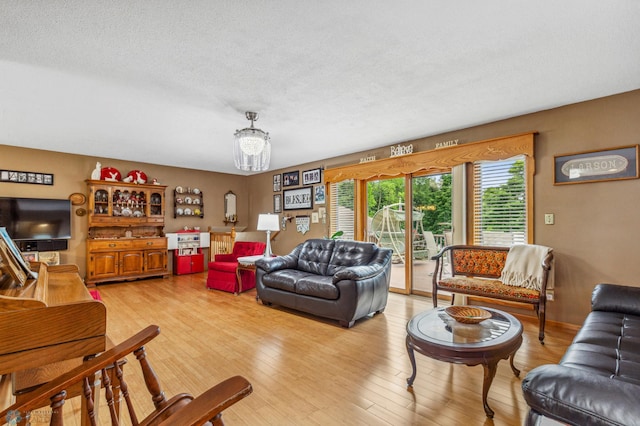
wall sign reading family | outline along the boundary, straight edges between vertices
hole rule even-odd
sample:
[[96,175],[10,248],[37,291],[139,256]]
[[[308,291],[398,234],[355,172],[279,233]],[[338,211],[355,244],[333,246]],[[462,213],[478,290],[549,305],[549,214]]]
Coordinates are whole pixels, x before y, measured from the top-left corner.
[[580,183],[611,180],[630,179],[638,178],[638,145],[623,147],[600,151],[592,151],[556,156],[554,159],[554,184],[558,185],[563,184]]
[[312,200],[312,191],[313,187],[306,187],[297,189],[287,190],[283,191],[284,199],[284,204],[283,206],[284,210],[311,209],[313,201]]
[[42,173],[34,172],[16,171],[10,170],[0,170],[0,182],[23,183],[32,184],[53,185],[53,174]]

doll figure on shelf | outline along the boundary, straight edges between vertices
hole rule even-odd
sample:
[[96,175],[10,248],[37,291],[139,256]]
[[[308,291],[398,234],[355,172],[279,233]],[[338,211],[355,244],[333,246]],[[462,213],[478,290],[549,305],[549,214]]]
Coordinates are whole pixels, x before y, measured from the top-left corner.
[[102,167],[100,162],[97,162],[96,165],[95,169],[92,171],[91,175],[91,179],[94,180],[100,180],[101,178],[101,169]]

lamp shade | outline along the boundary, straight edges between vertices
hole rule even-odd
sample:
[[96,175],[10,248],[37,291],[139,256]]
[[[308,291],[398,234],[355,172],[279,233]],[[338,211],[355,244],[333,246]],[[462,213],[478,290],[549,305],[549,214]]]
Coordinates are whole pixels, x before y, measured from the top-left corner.
[[253,122],[258,119],[258,114],[254,112],[246,112],[247,119],[251,121],[251,127],[236,131],[233,149],[234,163],[237,168],[244,171],[263,171],[269,169],[271,148],[269,133],[261,130],[254,127]]
[[272,214],[259,214],[257,228],[257,230],[264,231],[276,231],[280,230],[279,225],[279,219],[278,215]]
[[264,254],[264,257],[269,257],[272,255],[271,246],[271,239],[270,237],[271,231],[279,231],[279,219],[278,215],[270,214],[259,214],[257,228],[257,230],[266,231],[266,246]]

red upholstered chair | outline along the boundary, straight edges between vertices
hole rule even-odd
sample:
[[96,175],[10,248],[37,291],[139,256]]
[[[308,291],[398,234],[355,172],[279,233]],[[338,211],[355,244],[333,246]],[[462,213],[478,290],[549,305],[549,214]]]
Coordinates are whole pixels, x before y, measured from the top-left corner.
[[[236,241],[231,254],[219,254],[215,255],[214,260],[208,264],[208,274],[206,286],[209,289],[213,289],[236,293],[239,291],[239,283],[237,282],[236,269],[238,265],[237,258],[241,257],[259,255],[263,254],[266,246],[264,242]],[[255,272],[248,270],[241,270],[242,288],[243,291],[255,288]]]

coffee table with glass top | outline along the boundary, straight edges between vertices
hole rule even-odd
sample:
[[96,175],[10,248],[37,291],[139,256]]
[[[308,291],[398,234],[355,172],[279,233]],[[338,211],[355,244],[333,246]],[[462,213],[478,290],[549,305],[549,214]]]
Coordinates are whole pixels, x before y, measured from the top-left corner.
[[487,403],[487,395],[497,369],[498,362],[502,359],[510,358],[510,366],[515,375],[519,377],[520,371],[514,366],[513,359],[522,342],[522,324],[512,315],[495,309],[483,308],[491,313],[491,318],[476,324],[466,324],[457,322],[445,312],[445,308],[437,308],[419,314],[412,318],[407,325],[406,346],[413,370],[412,374],[407,380],[408,387],[412,387],[417,372],[414,351],[437,360],[471,366],[482,364],[484,369],[483,394],[483,405],[487,417],[493,418],[494,412]]

